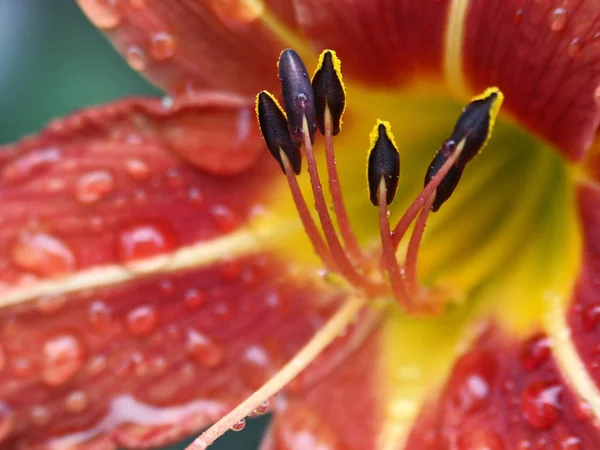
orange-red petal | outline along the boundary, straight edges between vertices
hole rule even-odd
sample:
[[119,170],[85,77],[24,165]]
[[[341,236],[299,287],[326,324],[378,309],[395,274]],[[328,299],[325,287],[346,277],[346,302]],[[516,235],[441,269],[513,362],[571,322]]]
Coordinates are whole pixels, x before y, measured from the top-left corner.
[[342,60],[344,73],[352,79],[375,86],[396,86],[416,76],[422,77],[428,75],[439,76],[442,68],[444,32],[449,2],[404,0],[395,1],[383,0],[366,1],[358,0],[345,0],[326,2],[319,0],[296,0],[298,21],[301,28],[316,48],[334,48]]
[[503,1],[471,0],[465,26],[464,51],[465,75],[476,91],[491,85],[499,85],[506,97],[505,108],[526,127],[563,151],[566,156],[573,160],[580,159],[594,140],[600,121],[600,107],[598,103],[600,80],[600,2],[596,0],[571,0],[563,2]]
[[[241,144],[230,138],[246,128],[246,104],[212,100],[171,104],[167,110],[156,100],[134,100],[88,109],[54,122],[40,133],[3,150],[0,165],[0,244],[4,256],[0,272],[0,445],[4,448],[64,448],[69,444],[83,448],[137,447],[163,445],[208,425],[260,385],[301,347],[329,316],[340,296],[334,288],[320,284],[264,248],[249,222],[262,207],[271,177],[281,175],[271,157],[258,155],[251,135]],[[220,155],[217,166],[208,156]],[[220,142],[212,132],[229,138]]]
[[276,414],[261,448],[263,450],[325,449],[330,450],[364,450],[376,448],[377,437],[381,427],[378,384],[380,374],[376,362],[379,354],[378,341],[380,334],[376,332],[371,334],[357,350],[350,355],[326,377],[314,384],[311,389],[301,396],[291,395],[285,399],[275,403]]
[[114,44],[133,68],[145,74],[165,91],[173,94],[198,90],[214,89],[253,95],[272,84],[267,74],[272,75],[271,80],[276,81],[275,62],[281,50],[285,45],[263,21],[265,11],[283,27],[293,28],[295,22],[292,6],[288,0],[249,1],[243,0],[210,0],[201,2],[190,0],[167,2],[160,0],[140,0],[116,2],[105,0],[78,0],[79,5],[93,23],[108,34]]
[[542,334],[534,333],[524,341],[505,335],[500,328],[492,328],[485,331],[457,362],[444,389],[424,406],[420,417],[414,427],[406,445],[406,450],[445,449],[471,450],[476,449],[498,450],[519,449],[594,449],[600,440],[600,430],[595,424],[589,404],[585,403],[564,379],[553,357],[550,341]]

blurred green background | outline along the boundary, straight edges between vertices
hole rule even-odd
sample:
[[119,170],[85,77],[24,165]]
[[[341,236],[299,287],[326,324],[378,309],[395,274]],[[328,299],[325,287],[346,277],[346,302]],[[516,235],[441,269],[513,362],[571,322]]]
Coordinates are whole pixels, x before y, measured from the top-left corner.
[[[0,0],[0,103],[2,114],[0,118],[0,143],[8,143],[35,131],[52,119],[66,114],[75,109],[128,96],[162,94],[127,66],[107,41],[87,20],[78,9],[74,0]],[[257,450],[268,417],[251,420],[243,431],[238,433],[230,432],[210,448],[216,450]],[[169,448],[173,450],[185,447],[186,442]]]

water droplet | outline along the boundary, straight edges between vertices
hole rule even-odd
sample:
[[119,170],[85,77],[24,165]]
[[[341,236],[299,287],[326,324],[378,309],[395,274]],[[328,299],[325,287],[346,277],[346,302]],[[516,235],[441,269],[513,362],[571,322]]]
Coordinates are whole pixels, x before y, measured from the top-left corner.
[[195,288],[191,288],[185,291],[184,298],[184,302],[187,307],[191,309],[196,309],[203,305],[205,301],[205,297],[204,293]]
[[211,210],[211,214],[217,225],[220,231],[224,232],[228,232],[234,230],[238,225],[238,220],[235,214],[232,210],[227,207],[223,205],[215,205]]
[[34,373],[34,367],[32,363],[28,358],[22,357],[17,357],[12,359],[11,366],[11,370],[14,376],[18,378],[24,379],[30,376]]
[[560,443],[560,450],[579,450],[583,449],[583,445],[581,439],[575,436],[569,436],[567,437],[562,439]]
[[116,28],[121,23],[122,15],[116,4],[116,0],[78,0],[79,5],[91,22],[99,28],[105,30]]
[[521,410],[523,415],[527,421],[533,428],[540,429],[544,429],[549,428],[559,420],[561,406],[562,386],[553,383],[538,381],[534,381],[527,386],[523,392],[521,398]]
[[202,366],[209,369],[213,369],[219,366],[223,362],[225,355],[224,348],[212,338],[194,329],[188,329],[187,332],[186,348],[193,360]]
[[451,397],[453,403],[458,410],[462,412],[472,412],[484,406],[488,399],[489,394],[497,373],[497,362],[493,354],[486,352],[473,351],[463,356],[458,362],[451,380],[449,384],[452,388]]
[[[121,231],[118,240],[118,256],[121,261],[133,269],[146,270],[150,271],[162,267],[169,262],[170,257],[167,253],[173,250],[176,245],[176,240],[175,236],[166,225],[146,223],[133,225]],[[136,260],[142,260],[146,258],[153,258],[153,262],[145,261],[148,266],[142,267],[136,264]],[[165,258],[155,258],[162,254]]]
[[458,440],[458,450],[504,450],[504,445],[499,435],[492,431],[480,430],[473,430],[471,431],[467,431],[463,434],[461,434]]
[[96,233],[100,233],[104,231],[105,227],[105,222],[103,218],[99,216],[91,216],[88,220],[88,227],[91,232]]
[[149,48],[149,52],[152,57],[153,58],[158,61],[162,61],[166,60],[170,58],[174,55],[176,46],[176,41],[173,35],[169,33],[165,32],[160,32],[152,35]]
[[231,427],[231,430],[237,432],[242,430],[245,428],[246,422],[245,418],[242,418],[235,424]]
[[594,330],[596,326],[600,321],[600,303],[593,303],[586,307],[582,311],[582,318],[583,326],[586,331],[590,331]]
[[127,317],[127,326],[129,331],[136,336],[144,336],[149,334],[157,328],[158,318],[155,308],[151,306],[140,306],[130,311]]
[[43,346],[44,365],[42,375],[44,382],[50,386],[56,386],[63,385],[74,377],[79,371],[83,365],[85,357],[83,347],[79,339],[72,335],[68,334],[62,334],[51,338],[46,341]]
[[134,158],[125,160],[125,168],[127,172],[130,176],[136,180],[142,181],[147,179],[150,174],[150,169],[147,163],[140,159]]
[[91,204],[98,201],[113,190],[114,186],[114,178],[108,171],[92,171],[80,176],[75,187],[75,195],[78,201],[82,204]]
[[592,407],[587,401],[583,400],[579,400],[575,405],[575,415],[578,420],[583,422],[589,420],[594,417],[594,413]]
[[576,37],[574,38],[573,38],[569,44],[568,49],[568,53],[570,57],[574,59],[578,58],[581,54],[583,50],[583,44],[580,38]]
[[36,302],[36,306],[38,310],[41,314],[47,315],[51,315],[56,313],[60,311],[65,305],[67,301],[67,297],[63,295],[59,294],[49,295],[38,298]]
[[96,355],[92,357],[88,363],[87,368],[88,372],[92,375],[97,375],[103,372],[107,367],[108,363],[106,357],[103,355]]
[[6,402],[0,401],[0,442],[4,441],[10,434],[13,429],[15,418],[14,414],[12,410]]
[[559,7],[554,9],[550,12],[549,19],[549,26],[552,31],[561,31],[565,29],[567,24],[567,11],[564,7]]
[[262,0],[208,0],[208,6],[224,20],[229,21],[233,21],[242,23],[246,23],[254,21],[262,15],[264,11],[264,4]]
[[265,400],[267,401],[262,402],[258,407],[253,410],[253,415],[258,416],[268,413],[270,408],[270,404],[268,400]]
[[188,190],[188,198],[190,202],[196,206],[201,206],[203,205],[205,200],[202,191],[196,186],[191,186]]
[[53,148],[43,148],[45,149],[34,150],[27,153],[12,161],[6,163],[3,167],[1,173],[1,177],[4,182],[11,183],[16,183],[26,181],[32,177],[36,172],[52,164],[60,161],[62,157],[60,150]]
[[525,341],[521,350],[520,357],[523,367],[528,370],[532,370],[536,369],[550,357],[550,341],[544,334],[538,334]]
[[64,401],[64,406],[67,411],[74,414],[82,413],[88,407],[89,403],[89,398],[87,394],[83,391],[73,391],[67,395]]
[[26,231],[19,234],[12,248],[11,254],[13,262],[20,268],[27,271],[43,277],[51,277],[65,274],[75,269],[75,257],[71,249],[59,238],[43,232],[28,232]]
[[520,8],[516,10],[516,11],[513,18],[514,23],[519,24],[523,23],[524,11],[522,8]]
[[138,71],[142,71],[146,69],[147,63],[147,57],[144,51],[139,47],[134,45],[127,48],[124,52],[124,57],[127,62],[134,70]]
[[110,308],[102,301],[94,301],[89,305],[88,312],[88,320],[92,328],[96,331],[106,331],[112,321]]
[[34,425],[41,427],[48,425],[50,423],[51,415],[49,410],[46,406],[36,405],[31,408],[30,412],[30,416],[32,421]]
[[138,9],[136,10],[144,9],[146,6],[146,0],[129,0],[129,6],[133,9]]

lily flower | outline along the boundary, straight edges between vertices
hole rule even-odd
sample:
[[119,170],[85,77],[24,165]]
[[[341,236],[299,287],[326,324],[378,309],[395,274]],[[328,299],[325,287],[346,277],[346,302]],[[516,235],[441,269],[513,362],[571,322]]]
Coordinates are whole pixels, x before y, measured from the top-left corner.
[[110,38],[131,66],[169,94],[163,99],[137,98],[77,111],[0,152],[0,447],[10,449],[99,449],[160,447],[209,427],[190,447],[203,450],[228,429],[242,430],[247,416],[274,413],[261,449],[458,449],[462,450],[593,449],[600,447],[600,11],[600,0],[542,1],[534,0],[77,0],[87,17]]

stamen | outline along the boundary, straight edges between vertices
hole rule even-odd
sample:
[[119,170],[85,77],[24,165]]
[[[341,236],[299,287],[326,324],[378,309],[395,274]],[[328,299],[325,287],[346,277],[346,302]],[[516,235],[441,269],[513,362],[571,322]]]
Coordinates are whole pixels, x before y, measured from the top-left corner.
[[[364,288],[370,292],[368,283],[355,270],[339,240],[335,231],[326,203],[317,167],[315,156],[307,127],[304,127],[304,147],[306,155],[309,175],[315,202],[315,208],[317,212],[325,238],[335,262],[339,268],[341,273],[355,286]],[[307,125],[306,119],[303,125]]]
[[395,249],[392,241],[388,215],[387,201],[387,190],[385,182],[382,176],[378,189],[379,218],[380,232],[382,248],[382,256],[383,264],[389,276],[391,287],[396,300],[408,310],[412,309],[413,303],[407,293],[398,261],[396,257]]
[[341,63],[335,52],[331,50],[326,50],[321,53],[318,64],[312,79],[312,85],[314,93],[316,120],[321,134],[326,134],[326,108],[329,108],[334,136],[338,135],[341,130],[342,117],[345,110],[346,101],[346,97],[341,68]]
[[419,291],[419,287],[417,271],[417,265],[418,253],[428,217],[435,200],[436,194],[434,193],[426,201],[418,217],[412,234],[409,243],[405,263],[406,287],[409,296],[413,297],[418,296]]
[[379,120],[370,135],[370,148],[368,156],[367,171],[367,176],[371,202],[376,206],[380,205],[378,196],[379,186],[382,178],[386,186],[386,205],[388,205],[393,201],[398,187],[400,168],[400,156],[392,134],[390,123]]
[[313,89],[304,64],[299,55],[293,49],[286,49],[281,53],[278,64],[278,71],[282,89],[282,95],[284,106],[288,116],[289,130],[292,141],[297,148],[300,148],[303,142],[303,125],[305,119],[307,122],[307,130],[310,137],[310,142],[313,143],[317,126],[315,122],[315,111]]
[[317,124],[320,131],[325,137],[326,158],[330,193],[337,221],[343,240],[352,259],[364,268],[365,264],[365,258],[359,246],[355,235],[352,229],[343,199],[335,158],[333,142],[333,137],[341,132],[341,122],[345,108],[346,98],[341,69],[341,64],[334,51],[326,50],[321,53],[316,71],[312,79],[312,85],[314,93],[316,118]]
[[301,170],[301,153],[298,147],[293,144],[288,129],[288,122],[285,113],[273,95],[267,91],[262,91],[257,95],[256,102],[256,112],[260,129],[268,149],[271,154],[279,164],[284,174],[286,171],[280,156],[281,152],[286,155],[293,169],[294,173],[299,174]]
[[281,159],[288,182],[293,200],[306,233],[310,240],[316,253],[329,270],[335,270],[336,266],[326,245],[311,215],[296,178],[292,170],[291,163],[283,151],[281,151]]
[[464,139],[456,147],[456,149],[448,159],[444,163],[437,173],[432,177],[430,181],[408,208],[395,227],[392,233],[392,238],[394,245],[396,250],[409,227],[416,217],[419,211],[423,206],[428,198],[430,198],[439,185],[457,161],[464,148]]
[[358,242],[351,226],[343,198],[339,178],[334,150],[332,129],[332,118],[329,106],[325,106],[325,138],[326,156],[329,185],[334,210],[342,237],[346,245],[348,252],[354,261],[364,267],[365,263],[365,258],[358,244]]
[[185,450],[204,450],[234,425],[247,416],[260,405],[272,397],[288,384],[331,344],[342,332],[347,326],[353,322],[364,305],[364,300],[360,298],[351,298],[344,303],[331,319],[322,326],[308,343],[274,376],[265,384],[197,438]]

